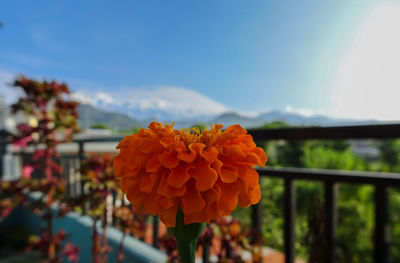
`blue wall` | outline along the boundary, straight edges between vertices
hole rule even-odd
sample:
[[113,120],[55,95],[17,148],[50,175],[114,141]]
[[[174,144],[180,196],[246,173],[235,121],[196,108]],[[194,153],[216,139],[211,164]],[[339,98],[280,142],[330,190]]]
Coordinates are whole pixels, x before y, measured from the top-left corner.
[[[91,238],[92,232],[92,219],[87,216],[82,216],[77,213],[72,212],[61,218],[56,218],[54,222],[54,234],[60,229],[64,229],[69,234],[71,234],[68,240],[80,247],[79,262],[92,262],[91,251],[92,242]],[[135,263],[147,263],[151,262],[156,263],[166,262],[167,258],[166,254],[137,239],[127,235],[124,242],[124,262]],[[44,225],[40,217],[32,213],[23,207],[19,207],[12,212],[0,225],[0,231],[5,228],[16,227],[23,227],[38,235],[40,228],[44,226]],[[108,245],[112,247],[112,251],[108,253],[108,262],[112,263],[117,262],[118,247],[122,236],[122,232],[114,228],[111,227],[107,228]],[[102,229],[98,228],[100,234]]]

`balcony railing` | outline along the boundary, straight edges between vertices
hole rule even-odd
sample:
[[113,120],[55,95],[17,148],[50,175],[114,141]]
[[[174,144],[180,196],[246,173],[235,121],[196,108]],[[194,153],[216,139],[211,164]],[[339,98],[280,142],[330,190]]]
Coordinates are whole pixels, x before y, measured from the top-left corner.
[[[336,262],[336,239],[338,212],[337,214],[338,183],[346,183],[369,184],[375,186],[375,192],[374,196],[375,204],[374,256],[374,263],[388,263],[388,254],[389,234],[387,230],[389,214],[388,213],[388,191],[389,187],[400,188],[400,174],[392,173],[381,173],[327,170],[320,170],[297,168],[283,168],[279,169],[269,168],[258,169],[260,176],[270,176],[282,178],[284,181],[284,241],[285,263],[293,263],[295,258],[295,251],[294,247],[295,241],[296,193],[294,184],[295,180],[311,180],[322,181],[324,185],[326,224],[326,240],[329,248],[326,252],[326,262],[332,263]],[[387,124],[385,125],[345,126],[333,127],[310,127],[251,130],[249,132],[256,141],[261,141],[281,139],[288,140],[335,139],[379,139],[400,138],[400,124]],[[253,207],[253,212],[252,217],[253,227],[260,228],[261,224],[261,202]]]
[[[374,263],[387,263],[389,238],[388,227],[389,216],[388,205],[388,192],[390,188],[400,188],[400,174],[392,173],[365,172],[294,168],[269,168],[257,169],[260,175],[260,181],[264,177],[277,177],[284,180],[284,249],[286,263],[293,263],[295,259],[295,251],[294,247],[295,241],[296,196],[295,185],[295,180],[310,180],[324,182],[324,208],[326,216],[325,238],[327,243],[326,262],[332,263],[336,262],[336,239],[338,215],[337,209],[338,191],[338,184],[342,183],[361,184],[368,184],[374,186],[375,213],[374,248]],[[264,129],[254,129],[248,131],[257,143],[279,139],[288,140],[302,140],[325,139],[333,140],[342,139],[379,139],[400,138],[400,124],[385,124],[383,125],[345,126],[331,127],[311,127]],[[79,169],[79,163],[85,159],[85,147],[87,143],[110,142],[119,142],[123,137],[106,137],[100,138],[80,139],[73,141],[78,144],[78,155],[65,156],[64,162],[65,170]],[[262,198],[259,204],[252,206],[252,227],[261,232],[262,220]],[[158,248],[158,217],[153,218],[153,246]],[[76,185],[71,183],[71,179],[68,175],[69,191],[80,193]],[[203,262],[209,262],[208,248],[204,247],[203,252]],[[0,142],[0,157],[5,154],[5,141]],[[71,178],[76,183],[76,178]],[[5,137],[0,136],[0,140]]]

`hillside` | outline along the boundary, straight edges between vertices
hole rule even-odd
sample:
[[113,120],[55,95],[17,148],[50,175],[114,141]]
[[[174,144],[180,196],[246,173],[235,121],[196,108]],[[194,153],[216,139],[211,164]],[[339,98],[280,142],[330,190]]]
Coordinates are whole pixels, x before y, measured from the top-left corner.
[[143,126],[142,122],[132,118],[124,114],[113,112],[104,111],[87,104],[80,104],[78,109],[79,113],[79,119],[78,123],[82,129],[87,129],[92,125],[101,123],[106,125],[114,130],[125,130],[130,129],[133,127]]

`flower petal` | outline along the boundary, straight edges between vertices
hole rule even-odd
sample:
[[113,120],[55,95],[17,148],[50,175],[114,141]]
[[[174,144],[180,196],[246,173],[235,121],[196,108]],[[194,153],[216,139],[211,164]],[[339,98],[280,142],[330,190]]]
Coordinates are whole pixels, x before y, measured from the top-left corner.
[[173,137],[163,137],[159,140],[160,144],[164,147],[167,148],[172,145],[175,144],[175,141]]
[[194,167],[193,165],[181,165],[172,169],[167,179],[168,184],[172,186],[177,188],[181,188],[190,178],[191,176],[189,172],[190,169]]
[[197,155],[195,151],[189,151],[185,148],[187,147],[183,145],[184,146],[176,149],[176,150],[178,154],[178,156],[177,154],[178,159],[182,160],[188,163],[190,163],[194,161]]
[[240,166],[239,169],[239,176],[246,181],[252,186],[257,185],[259,182],[259,175],[257,171],[252,168],[248,166]]
[[144,175],[146,176],[142,176],[141,179],[140,185],[139,187],[141,192],[150,193],[151,193],[153,188],[154,184],[152,180],[150,175]]
[[240,157],[244,155],[244,153],[241,148],[240,146],[236,145],[228,145],[223,148],[223,154],[232,158],[236,158]]
[[184,223],[186,224],[197,223],[201,223],[203,222],[210,223],[211,219],[210,215],[207,214],[202,211],[200,213],[192,214],[185,215],[184,219]]
[[188,148],[191,150],[189,151],[195,152],[201,154],[201,153],[206,146],[205,144],[201,143],[191,143]]
[[146,195],[142,202],[143,206],[149,214],[156,215],[158,207],[158,201],[160,198],[161,197],[154,192],[150,194],[148,194]]
[[187,188],[186,185],[182,184],[182,186],[178,187],[174,187],[169,185],[167,182],[169,177],[167,179],[167,176],[162,176],[161,179],[157,192],[159,194],[170,197],[181,196],[183,196],[185,193]]
[[219,207],[224,213],[225,214],[230,214],[236,207],[238,203],[239,188],[238,188],[237,184],[233,183],[228,184],[226,183],[220,183],[221,189],[221,195],[219,201]]
[[188,184],[187,185],[187,190],[185,194],[181,199],[182,205],[182,210],[185,215],[193,214],[199,212],[205,207],[206,203],[199,192],[195,189],[193,180],[190,180]]
[[171,208],[167,209],[163,209],[161,208],[159,212],[160,220],[168,227],[175,227],[176,221],[176,216],[178,208],[178,202],[176,202]]
[[231,183],[237,180],[238,176],[238,170],[236,167],[232,166],[222,166],[221,171],[221,178],[222,182],[227,183]]
[[219,153],[215,147],[210,147],[206,150],[204,150],[200,152],[201,156],[208,162],[212,162],[217,159],[217,157]]
[[158,141],[153,139],[149,139],[144,139],[140,141],[139,145],[140,151],[144,152],[145,153],[152,153],[160,151],[162,148],[162,147]]
[[217,173],[214,169],[210,168],[210,163],[209,163],[202,159],[199,159],[194,165],[193,169],[189,170],[191,174],[196,180],[196,189],[199,191],[204,191],[212,188],[218,177]]
[[161,165],[161,163],[158,158],[160,156],[156,154],[157,155],[155,155],[150,159],[149,160],[146,164],[146,172],[154,172],[158,170],[158,169]]
[[163,209],[167,209],[171,208],[174,204],[174,202],[169,198],[165,196],[162,196],[158,201],[158,207]]
[[160,157],[158,157],[162,165],[167,168],[173,168],[179,165],[179,160],[177,157],[177,153],[174,151],[164,151],[163,153],[158,156]]
[[265,163],[266,163],[268,159],[266,155],[266,154],[262,148],[258,147],[257,147],[253,149],[253,153],[254,153],[259,157],[260,161],[257,165],[264,167],[265,167]]

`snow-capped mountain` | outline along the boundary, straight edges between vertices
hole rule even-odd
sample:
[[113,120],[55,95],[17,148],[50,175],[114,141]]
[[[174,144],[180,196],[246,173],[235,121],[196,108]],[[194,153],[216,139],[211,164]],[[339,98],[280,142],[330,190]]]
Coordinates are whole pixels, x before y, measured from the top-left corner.
[[126,89],[125,91],[109,92],[102,92],[91,93],[83,91],[75,92],[73,98],[84,104],[88,104],[100,109],[119,113],[127,115],[133,118],[141,120],[154,119],[165,121],[181,121],[190,119],[207,120],[213,116],[226,112],[228,108],[222,104],[215,101],[193,90],[180,87],[170,86],[161,86],[150,89]]

